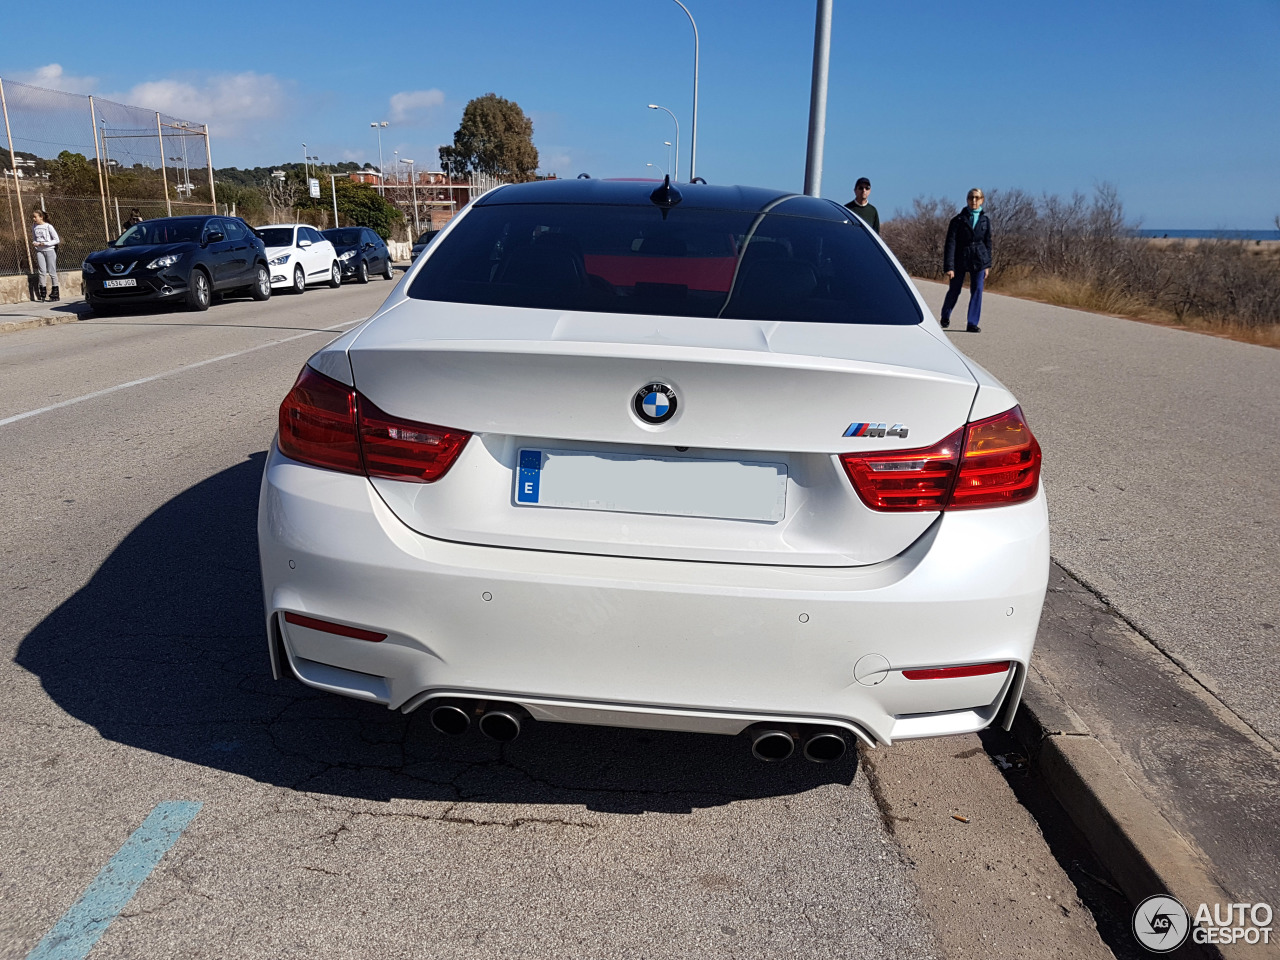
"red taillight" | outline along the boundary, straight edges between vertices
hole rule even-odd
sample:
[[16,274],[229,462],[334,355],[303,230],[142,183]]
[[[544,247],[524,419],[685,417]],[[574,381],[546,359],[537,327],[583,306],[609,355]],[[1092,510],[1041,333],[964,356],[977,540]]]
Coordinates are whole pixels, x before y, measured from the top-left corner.
[[1042,457],[1039,445],[1029,429],[1018,406],[1002,414],[972,423],[967,427],[967,438],[958,478],[948,509],[958,509],[1016,503],[1032,499],[1037,493]]
[[295,384],[281,405],[279,415],[279,446],[282,453],[289,458],[313,465],[349,473],[363,473],[356,424],[356,402],[354,389],[319,373],[305,365]]
[[862,454],[846,454],[841,456],[846,472],[863,502],[872,509],[885,512],[944,510],[954,481],[964,431],[958,431],[932,447],[905,451]]
[[358,397],[361,448],[363,452],[366,472],[369,476],[425,483],[435,482],[447,472],[470,437],[469,433],[391,417],[363,397]]
[[286,457],[313,465],[343,472],[422,483],[435,482],[448,471],[470,437],[469,433],[393,417],[380,410],[355,390],[306,366],[281,405],[279,419],[279,448]]
[[1041,460],[1040,447],[1026,424],[1019,406],[998,415],[969,424],[932,447],[905,451],[845,454],[840,459],[857,493],[869,508],[882,512],[931,511],[1011,504],[1032,499],[1037,494]]
[[903,675],[906,679],[915,680],[947,679],[988,675],[1007,672],[1010,667],[1010,661],[1000,661],[973,665],[902,670]]

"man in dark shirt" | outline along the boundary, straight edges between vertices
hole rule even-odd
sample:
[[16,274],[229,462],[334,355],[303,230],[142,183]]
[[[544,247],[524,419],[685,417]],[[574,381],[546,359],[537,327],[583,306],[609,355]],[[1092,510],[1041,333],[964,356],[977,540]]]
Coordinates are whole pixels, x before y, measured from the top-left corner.
[[877,209],[868,202],[871,189],[870,179],[862,177],[856,181],[854,195],[854,199],[844,205],[862,219],[878,234],[880,230],[880,221]]

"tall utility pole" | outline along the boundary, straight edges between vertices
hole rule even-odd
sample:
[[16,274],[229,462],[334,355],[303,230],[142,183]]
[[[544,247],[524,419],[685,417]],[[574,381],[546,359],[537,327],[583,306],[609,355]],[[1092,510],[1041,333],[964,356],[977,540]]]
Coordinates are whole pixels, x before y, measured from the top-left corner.
[[305,142],[302,142],[302,145],[304,153],[304,175],[309,186],[309,158],[307,155],[307,146]]
[[693,28],[694,36],[693,104],[692,111],[692,125],[690,151],[690,182],[693,182],[696,176],[696,148],[698,97],[699,53],[699,38],[696,23],[689,10],[681,0],[674,0],[684,11],[688,17]]
[[806,195],[819,197],[821,189],[829,65],[830,40],[832,17],[832,0],[817,0],[817,4],[808,139],[804,189]]
[[381,130],[389,125],[387,121],[379,121],[377,122],[371,122],[370,126],[376,129],[378,140],[378,146],[379,164],[378,168],[379,178],[379,193],[385,196],[385,177],[383,165],[381,142]]

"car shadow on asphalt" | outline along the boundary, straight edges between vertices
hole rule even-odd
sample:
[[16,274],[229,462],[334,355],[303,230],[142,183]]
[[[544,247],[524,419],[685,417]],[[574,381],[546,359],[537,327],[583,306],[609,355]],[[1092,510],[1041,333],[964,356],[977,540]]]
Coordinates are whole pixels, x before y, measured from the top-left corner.
[[423,711],[406,715],[371,704],[314,691],[293,679],[273,681],[268,661],[256,540],[257,493],[266,453],[260,453],[188,489],[157,509],[125,537],[87,583],[23,638],[15,662],[39,678],[56,705],[115,742],[286,788],[371,800],[410,799],[505,804],[577,804],[599,812],[685,812],[740,800],[794,794],[829,784],[850,784],[856,772],[856,749],[834,764],[818,765],[797,758],[769,765],[751,758],[747,738],[532,723],[517,741],[500,746],[474,731],[454,739],[435,732]]

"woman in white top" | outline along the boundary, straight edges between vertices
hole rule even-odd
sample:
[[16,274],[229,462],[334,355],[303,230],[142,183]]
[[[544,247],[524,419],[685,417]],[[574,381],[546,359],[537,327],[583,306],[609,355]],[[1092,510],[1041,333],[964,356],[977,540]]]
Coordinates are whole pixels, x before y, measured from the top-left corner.
[[51,289],[49,299],[57,302],[60,298],[56,260],[56,249],[61,239],[52,224],[48,223],[44,211],[37,210],[32,213],[33,224],[32,231],[33,243],[36,253],[39,274],[38,285],[38,299],[43,302],[46,298],[46,281]]

